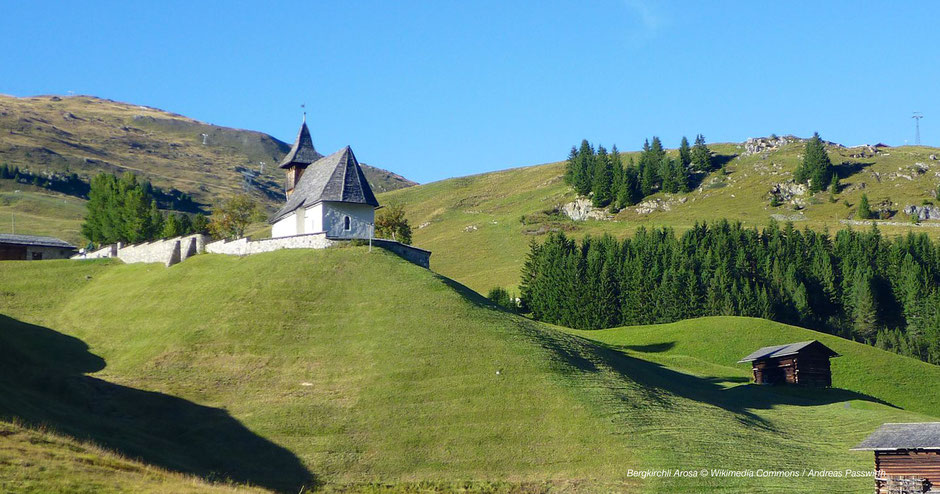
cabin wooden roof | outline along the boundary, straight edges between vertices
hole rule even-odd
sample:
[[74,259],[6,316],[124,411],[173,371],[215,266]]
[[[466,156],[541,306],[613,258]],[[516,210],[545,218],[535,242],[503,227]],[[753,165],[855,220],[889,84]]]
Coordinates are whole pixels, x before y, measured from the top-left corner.
[[0,244],[6,244],[30,246],[54,247],[68,249],[76,249],[73,245],[57,238],[44,236],[23,235],[15,234],[0,234]]
[[925,423],[885,423],[852,450],[886,451],[916,449],[935,449],[940,450],[940,422],[929,422]]
[[816,346],[828,353],[830,357],[836,357],[840,355],[816,340],[812,340],[803,342],[791,343],[782,345],[763,347],[739,360],[738,363],[750,362],[754,361],[795,355],[812,346]]
[[310,165],[324,156],[315,150],[308,127],[304,120],[291,149],[279,164],[279,168],[287,168],[298,165],[303,166]]
[[351,148],[347,146],[341,150],[321,159],[307,167],[284,206],[274,216],[270,222],[276,222],[300,207],[313,205],[319,202],[327,201],[366,204],[375,207],[380,207]]

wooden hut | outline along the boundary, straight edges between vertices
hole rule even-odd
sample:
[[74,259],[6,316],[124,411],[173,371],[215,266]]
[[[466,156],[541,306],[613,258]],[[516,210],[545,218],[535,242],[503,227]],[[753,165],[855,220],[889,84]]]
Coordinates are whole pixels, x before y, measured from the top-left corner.
[[928,423],[890,423],[884,424],[852,450],[859,451],[874,451],[876,494],[899,493],[940,493],[940,421]]
[[41,236],[10,234],[0,234],[0,260],[32,260],[55,259],[67,259],[76,253],[76,248],[70,244],[57,238]]
[[751,362],[752,366],[754,382],[758,384],[796,384],[813,386],[828,387],[832,385],[830,358],[840,356],[836,352],[816,340],[761,348],[740,360],[739,363]]

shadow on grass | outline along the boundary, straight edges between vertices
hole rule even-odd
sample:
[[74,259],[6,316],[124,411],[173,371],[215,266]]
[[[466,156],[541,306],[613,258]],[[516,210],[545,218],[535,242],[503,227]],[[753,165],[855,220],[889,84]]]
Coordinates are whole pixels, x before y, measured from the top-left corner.
[[[556,355],[558,361],[565,364],[565,373],[574,379],[579,379],[579,373],[594,375],[604,371],[612,373],[620,383],[607,381],[604,387],[624,401],[631,401],[630,406],[636,406],[636,394],[618,392],[623,382],[632,382],[640,389],[642,400],[667,408],[673,406],[672,397],[680,397],[714,406],[732,412],[740,422],[746,425],[771,430],[776,428],[753,411],[769,409],[782,405],[805,406],[818,406],[852,400],[862,400],[898,408],[878,398],[848,390],[836,388],[817,388],[797,386],[764,386],[752,384],[728,385],[734,382],[749,382],[748,378],[702,377],[676,371],[657,363],[630,356],[622,351],[625,347],[612,346],[563,332],[549,332],[528,321],[519,321],[520,329],[534,338],[544,348]],[[661,352],[673,347],[674,341],[631,347],[635,350],[646,352]]]
[[[754,414],[753,410],[771,409],[778,405],[817,406],[852,400],[862,400],[898,408],[891,404],[871,396],[839,388],[819,388],[799,386],[764,386],[752,384],[725,386],[729,379],[724,377],[701,377],[672,370],[660,364],[632,357],[608,345],[591,341],[605,366],[651,391],[660,390],[679,396],[718,407],[737,414],[743,422],[764,427],[770,426],[765,420]],[[668,345],[664,343],[646,346]]]
[[841,179],[848,178],[856,174],[873,165],[874,165],[874,162],[852,162],[846,161],[834,166],[834,170],[837,176]]
[[643,353],[661,353],[672,349],[676,344],[675,340],[670,342],[666,342],[644,345],[627,345],[619,347]]
[[170,395],[140,390],[115,384],[85,375],[103,369],[106,361],[90,353],[83,341],[47,328],[27,324],[0,314],[0,418],[20,420],[27,424],[47,426],[57,431],[82,440],[87,440],[131,458],[171,470],[196,475],[212,481],[228,481],[249,484],[286,492],[297,492],[302,486],[315,487],[315,478],[291,452],[254,434],[223,410],[199,405]]

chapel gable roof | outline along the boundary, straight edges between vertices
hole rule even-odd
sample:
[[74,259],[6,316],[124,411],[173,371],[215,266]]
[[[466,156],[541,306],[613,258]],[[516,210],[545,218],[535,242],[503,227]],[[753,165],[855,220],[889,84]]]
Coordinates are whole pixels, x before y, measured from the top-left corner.
[[327,201],[366,204],[378,208],[379,204],[351,148],[347,146],[341,150],[321,159],[307,167],[284,206],[274,216],[270,222],[276,222],[300,207],[313,205],[319,202]]

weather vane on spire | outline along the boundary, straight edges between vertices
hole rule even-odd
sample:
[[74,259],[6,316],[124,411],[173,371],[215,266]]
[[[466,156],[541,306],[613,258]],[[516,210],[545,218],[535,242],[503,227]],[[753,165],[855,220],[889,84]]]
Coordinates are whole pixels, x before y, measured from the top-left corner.
[[303,121],[305,124],[306,118],[305,103],[303,103],[302,102],[301,107],[303,110]]

